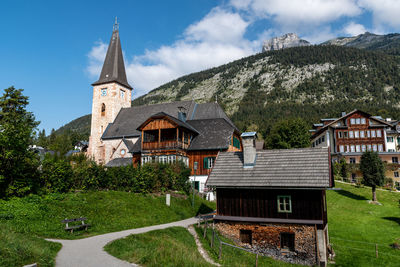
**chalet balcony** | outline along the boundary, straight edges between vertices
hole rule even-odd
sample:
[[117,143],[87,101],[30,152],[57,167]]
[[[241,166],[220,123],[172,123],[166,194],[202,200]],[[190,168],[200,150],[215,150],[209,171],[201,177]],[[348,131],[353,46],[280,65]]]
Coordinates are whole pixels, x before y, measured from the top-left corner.
[[182,149],[186,149],[188,148],[188,144],[186,144],[180,141],[172,140],[168,140],[170,141],[151,142],[143,142],[142,146],[142,150],[167,150]]

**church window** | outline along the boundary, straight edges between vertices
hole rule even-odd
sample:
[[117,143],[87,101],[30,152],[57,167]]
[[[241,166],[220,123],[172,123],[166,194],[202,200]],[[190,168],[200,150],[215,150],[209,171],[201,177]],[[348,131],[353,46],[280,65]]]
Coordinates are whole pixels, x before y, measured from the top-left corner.
[[104,103],[102,103],[101,110],[101,116],[104,116],[105,114],[106,107]]
[[107,88],[102,88],[101,91],[101,96],[107,96]]
[[126,151],[125,149],[121,149],[121,154],[122,156],[125,155]]

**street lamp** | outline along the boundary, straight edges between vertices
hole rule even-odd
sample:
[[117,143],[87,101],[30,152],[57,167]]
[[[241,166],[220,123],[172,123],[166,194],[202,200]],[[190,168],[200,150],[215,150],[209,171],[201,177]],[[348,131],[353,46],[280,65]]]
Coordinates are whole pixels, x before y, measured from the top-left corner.
[[195,190],[196,174],[198,166],[198,162],[194,162],[194,168],[193,166],[194,172],[194,179],[192,187],[193,189],[193,196],[192,205],[194,209],[194,200]]

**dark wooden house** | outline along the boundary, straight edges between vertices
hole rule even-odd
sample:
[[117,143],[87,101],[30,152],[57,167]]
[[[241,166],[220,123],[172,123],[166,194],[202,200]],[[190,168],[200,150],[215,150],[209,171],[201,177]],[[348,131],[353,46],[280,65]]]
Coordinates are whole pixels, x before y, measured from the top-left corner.
[[255,144],[255,133],[242,133],[243,152],[223,152],[219,154],[214,167],[205,185],[216,189],[217,194],[217,212],[215,219],[217,229],[237,241],[267,255],[286,255],[285,257],[294,258],[297,263],[310,265],[319,264],[323,265],[327,263],[328,227],[325,189],[333,186],[330,155],[328,148],[314,148],[256,151]]

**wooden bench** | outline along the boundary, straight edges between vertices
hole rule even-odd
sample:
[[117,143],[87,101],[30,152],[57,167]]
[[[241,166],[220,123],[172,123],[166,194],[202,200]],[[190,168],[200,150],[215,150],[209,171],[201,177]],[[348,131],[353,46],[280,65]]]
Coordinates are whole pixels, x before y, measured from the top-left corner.
[[[91,224],[87,224],[83,221],[87,220],[87,218],[81,217],[82,218],[66,219],[61,221],[61,223],[65,223],[66,224],[65,229],[67,231],[71,231],[72,234],[74,230],[77,229],[85,228],[86,231],[90,225]],[[70,225],[68,224],[72,222],[81,222],[81,224]]]

